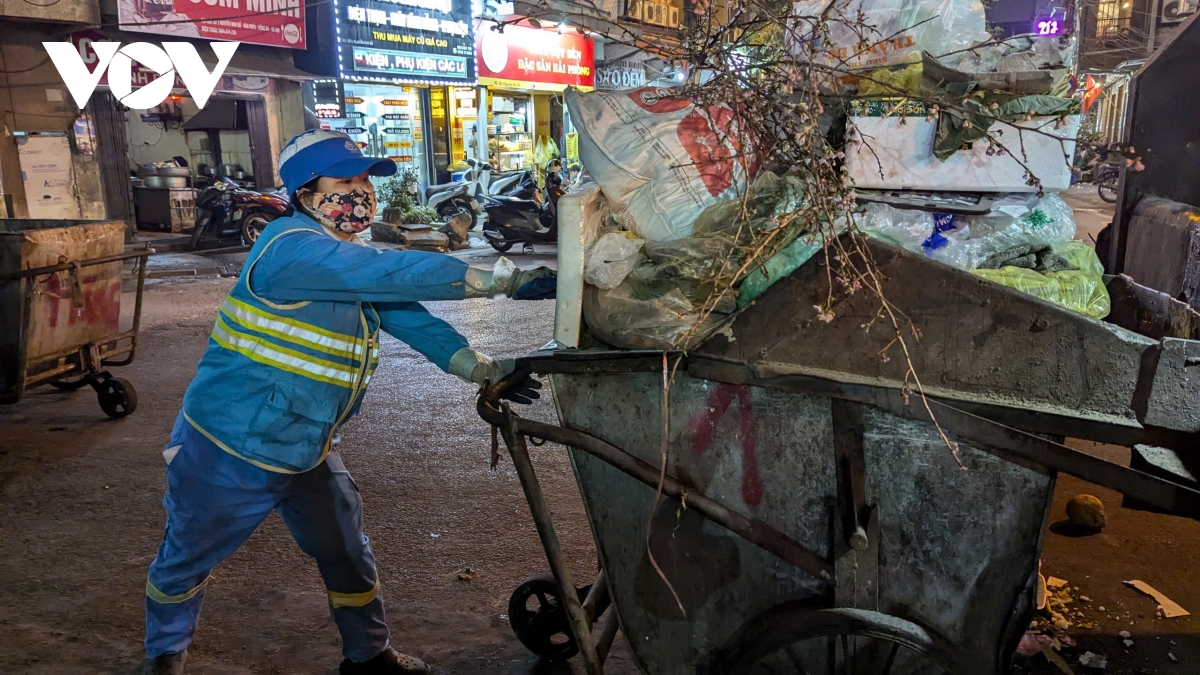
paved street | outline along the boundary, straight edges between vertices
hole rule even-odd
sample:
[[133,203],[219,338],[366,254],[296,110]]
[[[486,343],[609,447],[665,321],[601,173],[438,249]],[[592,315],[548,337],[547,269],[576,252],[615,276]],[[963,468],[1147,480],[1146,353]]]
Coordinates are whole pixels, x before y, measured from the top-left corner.
[[[195,276],[165,276],[148,283],[142,339],[136,364],[118,371],[139,389],[139,410],[124,421],[107,421],[88,389],[71,395],[37,388],[20,405],[0,407],[0,537],[7,555],[0,557],[0,596],[14,601],[0,603],[0,673],[133,673],[141,656],[142,584],[163,529],[161,449],[209,333],[218,306],[245,254],[158,256],[152,268],[160,275],[195,270]],[[489,432],[474,412],[473,389],[439,372],[403,344],[385,337],[382,362],[360,416],[345,429],[341,451],[365,498],[366,527],[374,545],[396,647],[430,660],[438,673],[566,674],[567,666],[536,661],[513,637],[505,618],[509,593],[524,578],[547,568],[518,480],[506,460],[496,472],[488,470]],[[1198,572],[1200,523],[1123,509],[1117,494],[1061,476],[1049,522],[1063,521],[1065,501],[1081,491],[1098,495],[1108,510],[1108,528],[1101,534],[1079,538],[1057,524],[1046,534],[1043,573],[1067,580],[1075,595],[1089,598],[1072,606],[1070,633],[1081,648],[1108,655],[1108,673],[1200,673],[1200,619],[1157,619],[1153,602],[1120,583],[1141,578],[1193,612],[1200,611]],[[239,552],[214,572],[189,672],[199,674],[284,673],[330,675],[341,655],[316,567],[294,544],[279,519],[272,516]],[[430,309],[459,327],[477,348],[497,356],[515,356],[538,348],[551,338],[553,302],[472,301],[430,304]],[[563,449],[549,445],[531,450],[577,579],[588,579],[596,565],[592,539]],[[605,672],[616,675],[636,673],[621,637]],[[532,255],[510,254],[519,265],[553,264],[553,248]],[[474,264],[489,267],[497,257],[489,248],[457,253]],[[550,421],[554,408],[543,399],[528,414]],[[1096,206],[1097,212],[1080,217],[1082,234],[1104,217]],[[1057,673],[1040,658],[1020,672]],[[1126,463],[1129,458],[1101,445],[1089,450]],[[1120,631],[1129,631],[1134,645],[1125,647]]]

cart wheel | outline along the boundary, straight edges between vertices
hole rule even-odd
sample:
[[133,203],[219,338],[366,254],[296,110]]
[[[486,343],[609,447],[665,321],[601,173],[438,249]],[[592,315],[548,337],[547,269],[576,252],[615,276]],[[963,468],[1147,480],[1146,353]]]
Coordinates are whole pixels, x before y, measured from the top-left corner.
[[88,375],[78,375],[80,376],[59,378],[49,381],[48,384],[62,391],[72,392],[90,384]]
[[[509,622],[516,636],[525,647],[538,656],[553,659],[569,659],[578,652],[578,646],[571,632],[568,615],[560,600],[558,585],[552,574],[542,574],[527,578],[512,593],[509,603]],[[581,601],[586,596],[587,590],[576,590]]]
[[940,647],[926,630],[913,623],[877,612],[845,608],[816,610],[806,607],[785,605],[768,611],[751,621],[743,628],[712,670],[713,675],[758,675],[762,674],[793,675],[950,675],[959,672],[950,665],[953,661],[948,652]]
[[100,407],[110,418],[117,419],[130,415],[137,409],[137,393],[131,383],[122,378],[110,378],[100,382],[96,387]]

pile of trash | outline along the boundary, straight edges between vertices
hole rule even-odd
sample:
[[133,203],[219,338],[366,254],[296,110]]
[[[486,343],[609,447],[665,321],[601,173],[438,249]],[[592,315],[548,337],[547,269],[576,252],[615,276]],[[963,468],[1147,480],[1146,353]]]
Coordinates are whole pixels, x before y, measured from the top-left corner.
[[1097,319],[1105,318],[1111,309],[1110,299],[1103,280],[1103,267],[1093,249],[1075,239],[1076,225],[1071,208],[1057,194],[1049,193],[1039,198],[1036,194],[996,195],[990,211],[985,214],[968,216],[901,208],[881,203],[869,203],[857,222],[860,231],[909,250]]
[[[604,205],[594,226],[585,227],[583,319],[594,337],[612,346],[644,349],[691,348],[741,308],[822,249],[829,234],[852,228],[930,258],[1096,318],[1106,316],[1110,307],[1098,257],[1076,240],[1073,214],[1055,191],[1069,186],[1069,161],[1079,123],[1078,104],[1071,96],[1072,49],[1070,39],[1023,37],[996,42],[986,33],[982,3],[971,0],[851,0],[828,31],[788,46],[794,55],[820,54],[859,71],[836,84],[851,99],[842,111],[846,133],[835,142],[860,199],[852,223],[806,222],[804,184],[796,177],[762,170],[764,146],[738,125],[738,116],[727,105],[700,105],[672,90],[646,88],[630,91],[566,92],[566,104],[578,134],[581,163],[600,188]],[[853,23],[864,14],[885,35],[903,36],[864,48]],[[825,12],[832,0],[802,0],[795,6],[816,16]],[[972,208],[938,208],[967,194]],[[1001,147],[1000,137],[1020,147],[1015,151]]]

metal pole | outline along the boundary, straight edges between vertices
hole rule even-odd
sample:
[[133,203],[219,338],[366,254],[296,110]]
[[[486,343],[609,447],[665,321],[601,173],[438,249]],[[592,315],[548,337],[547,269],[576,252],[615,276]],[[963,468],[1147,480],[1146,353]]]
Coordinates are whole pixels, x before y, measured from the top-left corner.
[[480,85],[477,90],[476,140],[478,152],[478,161],[482,163],[489,163],[489,157],[488,134],[487,130],[490,119],[488,112],[488,90],[486,86]]
[[582,607],[559,541],[553,527],[552,520],[530,458],[524,436],[518,432],[516,418],[505,403],[504,412],[508,423],[507,428],[502,430],[529,505],[552,572],[559,586],[560,597],[568,615],[571,631],[576,641],[587,675],[603,675],[603,668],[596,652],[596,646],[592,641],[588,619]]

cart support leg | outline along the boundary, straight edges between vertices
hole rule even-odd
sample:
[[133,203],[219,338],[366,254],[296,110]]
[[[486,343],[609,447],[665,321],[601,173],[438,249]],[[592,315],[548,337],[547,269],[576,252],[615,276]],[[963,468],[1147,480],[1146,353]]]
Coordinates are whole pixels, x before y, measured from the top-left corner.
[[525,437],[517,432],[516,419],[506,403],[504,410],[508,425],[503,434],[528,502],[552,572],[559,586],[560,596],[567,612],[572,633],[579,648],[579,652],[587,675],[603,675],[603,667],[591,638],[590,624],[578,598],[577,591],[567,565],[529,455]]
[[611,608],[605,618],[597,641],[596,648],[597,656],[602,665],[606,661],[618,631],[619,626],[617,614],[615,608]]
[[603,612],[608,603],[608,594],[606,572],[601,569],[591,587],[591,589],[582,603],[582,607],[588,622],[589,626],[593,626],[595,622]]

